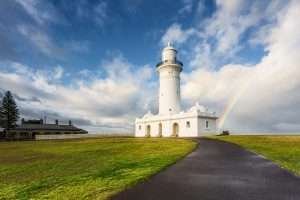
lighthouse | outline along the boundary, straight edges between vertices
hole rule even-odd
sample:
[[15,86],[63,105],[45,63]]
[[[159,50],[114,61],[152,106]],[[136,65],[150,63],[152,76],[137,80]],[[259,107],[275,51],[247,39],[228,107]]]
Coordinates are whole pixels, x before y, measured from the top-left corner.
[[180,112],[180,72],[181,74],[183,64],[177,60],[177,51],[169,42],[167,46],[163,49],[161,58],[161,62],[156,65],[156,69],[159,75],[159,115],[166,115],[175,114]]
[[177,51],[170,42],[162,50],[161,61],[155,66],[159,77],[158,100],[159,104],[159,113],[154,114],[150,111],[140,118],[136,118],[135,123],[135,137],[197,137],[216,134],[216,123],[217,117],[215,112],[211,112],[204,106],[196,102],[194,106],[185,111],[181,107],[180,77],[180,74],[183,69],[183,64],[177,58]]

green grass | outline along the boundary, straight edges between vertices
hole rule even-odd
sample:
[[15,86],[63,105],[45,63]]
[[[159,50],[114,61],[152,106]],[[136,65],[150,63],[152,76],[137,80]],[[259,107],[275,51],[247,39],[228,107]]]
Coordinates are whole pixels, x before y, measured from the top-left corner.
[[263,155],[274,162],[300,176],[300,136],[216,136],[215,139],[219,139],[225,141],[234,143],[259,154]]
[[182,157],[195,148],[196,143],[190,140],[176,139],[162,139],[114,138],[100,138],[96,139],[87,139],[47,141],[9,142],[0,142],[0,199],[106,199],[120,191],[135,184],[140,181],[144,180]]

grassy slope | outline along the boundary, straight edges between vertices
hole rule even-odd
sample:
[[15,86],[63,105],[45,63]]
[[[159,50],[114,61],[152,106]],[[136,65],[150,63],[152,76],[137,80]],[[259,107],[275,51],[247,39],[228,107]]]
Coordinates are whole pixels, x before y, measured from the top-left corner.
[[300,136],[216,136],[214,138],[234,143],[251,150],[259,154],[261,154],[277,163],[283,167],[299,175],[300,175]]
[[147,139],[125,138],[107,138],[103,139],[89,139],[54,141],[7,142],[0,143],[0,199],[27,199],[31,198],[36,199],[105,199],[112,195],[137,182],[146,178],[179,159],[189,152],[196,146],[195,142],[177,139]]

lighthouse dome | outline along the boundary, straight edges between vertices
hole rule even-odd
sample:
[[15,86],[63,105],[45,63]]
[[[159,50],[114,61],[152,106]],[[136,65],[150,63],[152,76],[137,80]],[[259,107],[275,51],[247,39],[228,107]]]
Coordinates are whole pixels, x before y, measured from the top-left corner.
[[142,117],[144,118],[148,118],[153,116],[153,115],[150,110]]
[[190,108],[191,113],[192,112],[198,111],[203,112],[208,112],[208,110],[205,106],[201,105],[197,102],[196,103],[193,107]]
[[169,41],[168,44],[163,50],[162,53],[162,61],[165,62],[174,62],[176,61],[176,57],[177,51],[171,44]]

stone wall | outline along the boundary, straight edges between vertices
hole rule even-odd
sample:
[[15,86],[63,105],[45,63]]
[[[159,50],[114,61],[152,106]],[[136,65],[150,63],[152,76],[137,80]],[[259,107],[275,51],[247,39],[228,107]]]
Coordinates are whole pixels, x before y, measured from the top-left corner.
[[132,135],[126,134],[55,134],[51,135],[37,135],[35,136],[36,140],[50,140],[65,139],[69,139],[86,138],[94,138],[103,137],[107,137],[112,136],[110,137],[125,136],[134,136],[131,134]]

